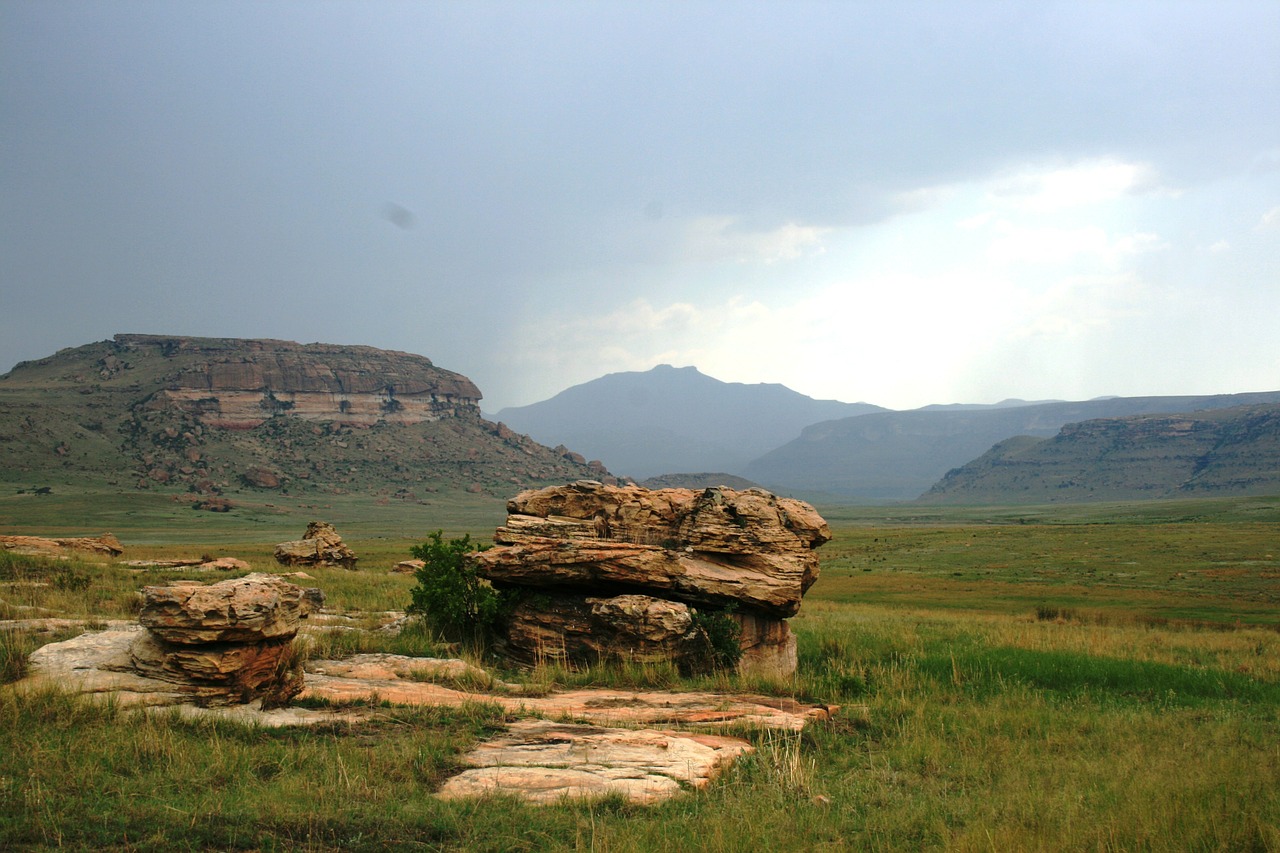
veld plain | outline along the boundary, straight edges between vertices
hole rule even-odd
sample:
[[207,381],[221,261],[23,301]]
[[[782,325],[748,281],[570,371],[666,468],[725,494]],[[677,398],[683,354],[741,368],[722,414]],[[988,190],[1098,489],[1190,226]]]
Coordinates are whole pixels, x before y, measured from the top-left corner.
[[[718,674],[695,685],[773,693],[841,705],[833,720],[794,734],[747,733],[760,749],[710,786],[659,807],[638,807],[612,800],[538,808],[503,800],[446,804],[429,796],[468,745],[502,723],[502,712],[482,704],[460,710],[382,708],[375,722],[317,730],[271,730],[185,721],[166,713],[144,716],[55,694],[0,693],[0,847],[149,849],[698,850],[1280,850],[1280,498],[1009,508],[822,508],[836,535],[822,550],[823,572],[793,624],[800,638],[800,669],[793,681],[760,683]],[[228,514],[198,513],[153,494],[104,501],[90,493],[0,495],[0,532],[63,535],[113,531],[126,546],[125,559],[235,555],[269,571],[272,544],[298,535],[311,517],[332,521],[361,557],[360,571],[315,570],[331,607],[351,613],[404,608],[414,579],[387,571],[432,529],[487,539],[503,514],[492,499],[387,508],[340,497],[327,504],[244,504]],[[100,619],[130,617],[139,585],[186,576],[179,571],[137,573],[112,561],[59,561],[0,554],[0,620],[46,613]],[[507,676],[540,685],[600,683],[696,686],[665,669],[624,667],[573,672],[545,670]],[[422,632],[382,639],[350,632],[322,648],[431,653],[431,638]],[[27,652],[61,634],[0,633],[3,680],[17,679]]]

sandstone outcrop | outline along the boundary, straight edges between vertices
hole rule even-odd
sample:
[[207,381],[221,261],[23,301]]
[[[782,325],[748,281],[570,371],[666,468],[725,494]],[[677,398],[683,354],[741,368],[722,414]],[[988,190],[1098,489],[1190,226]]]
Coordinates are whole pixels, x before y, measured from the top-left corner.
[[552,804],[568,799],[597,798],[614,795],[639,804],[655,804],[679,794],[684,786],[701,790],[739,757],[755,750],[741,738],[683,732],[617,729],[539,720],[521,720],[510,725],[505,733],[478,745],[462,760],[472,768],[447,780],[437,795],[444,800],[503,794],[538,804]]
[[[803,595],[818,577],[819,565],[814,549],[831,538],[827,524],[809,504],[754,488],[741,492],[725,488],[648,490],[637,486],[607,486],[592,480],[523,493],[508,502],[508,522],[494,534],[499,547],[475,555],[479,573],[496,585],[535,591],[518,607],[505,639],[508,653],[518,661],[550,655],[585,661],[616,653],[646,659],[669,653],[677,661],[698,643],[675,627],[678,612],[724,612],[739,623],[744,641],[743,670],[787,676],[795,669],[795,642],[783,619],[797,613]],[[650,640],[644,633],[665,620],[667,626],[661,640]],[[611,608],[603,602],[625,599],[628,605]],[[636,597],[648,597],[650,602],[637,610]]]
[[203,425],[233,429],[250,429],[279,413],[306,420],[323,420],[355,425],[369,425],[379,422],[409,424],[466,414],[478,416],[481,393],[467,377],[437,367],[423,356],[368,347],[299,343],[277,340],[249,340],[138,335],[117,335],[114,340],[124,353],[139,349],[160,350],[168,357],[196,355],[201,359],[151,399],[152,407],[174,409],[194,414]]
[[349,569],[354,569],[358,558],[354,553],[343,541],[331,524],[324,522],[310,522],[302,539],[281,543],[275,547],[274,556],[278,563],[285,566],[338,566]]
[[130,646],[133,670],[146,677],[185,685],[209,704],[237,704],[261,698],[267,705],[281,705],[303,689],[301,668],[293,665],[291,644],[302,621],[315,609],[318,590],[309,591],[270,575],[256,574],[208,585],[190,582],[144,587],[139,623],[148,630]]
[[49,538],[30,536],[0,536],[0,550],[9,550],[22,553],[45,555],[61,555],[71,551],[101,554],[112,557],[121,555],[125,549],[114,535],[108,533],[97,537]]
[[191,581],[144,588],[140,624],[87,633],[66,641],[43,646],[30,655],[32,673],[25,682],[36,688],[48,684],[82,693],[110,695],[125,704],[164,705],[195,703],[203,707],[236,706],[256,700],[261,707],[280,706],[303,689],[303,674],[290,647],[302,621],[324,601],[321,590],[304,589],[269,575],[251,575],[206,586]]

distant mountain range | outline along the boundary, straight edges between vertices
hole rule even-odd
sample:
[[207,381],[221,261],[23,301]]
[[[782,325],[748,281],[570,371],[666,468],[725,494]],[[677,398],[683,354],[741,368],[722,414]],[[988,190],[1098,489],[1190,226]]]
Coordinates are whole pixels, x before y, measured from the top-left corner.
[[986,453],[994,445],[1017,436],[1052,437],[1067,424],[1094,419],[1177,413],[1280,402],[1280,392],[1207,396],[1109,397],[1077,402],[1006,400],[993,405],[966,404],[929,406],[910,411],[892,411],[865,403],[814,400],[780,385],[725,383],[689,367],[663,365],[648,371],[611,374],[569,389],[548,400],[528,406],[501,410],[495,418],[545,444],[563,444],[605,464],[613,472],[646,479],[684,472],[718,471],[745,478],[781,492],[827,501],[907,501],[923,495],[947,473]]
[[243,492],[366,494],[381,500],[420,500],[425,492],[462,492],[501,500],[524,488],[585,478],[614,481],[614,473],[661,486],[753,485],[821,502],[902,501],[1000,503],[1280,491],[1280,392],[1205,396],[1112,398],[1077,402],[1008,400],[994,405],[951,405],[896,412],[865,403],[816,400],[780,385],[725,383],[685,366],[607,375],[530,406],[500,410],[496,424],[480,415],[480,392],[465,376],[436,366],[422,356],[361,347],[260,340],[122,335],[20,364],[0,378],[0,482],[37,494],[52,484],[174,492],[200,502]]
[[1184,414],[1101,419],[1069,424],[1051,439],[1020,436],[1003,441],[978,458],[950,472],[920,499],[928,503],[1047,503],[1063,501],[1124,500],[1231,494],[1280,494],[1280,404],[1189,412]]
[[702,374],[696,368],[661,365],[644,372],[614,373],[570,388],[545,401],[526,406],[501,409],[494,418],[544,444],[567,445],[590,459],[600,460],[614,473],[642,479],[670,473],[714,471],[740,473],[752,460],[798,436],[803,428],[815,422],[888,410],[870,404],[816,400],[778,384],[727,383]]
[[784,489],[842,500],[912,500],[928,490],[950,470],[965,464],[1000,442],[1016,436],[1053,437],[1065,424],[1094,419],[1187,412],[1280,402],[1280,392],[1225,395],[1115,398],[969,410],[927,409],[876,413],[820,423],[807,427],[800,437],[756,459],[736,473],[776,489]]

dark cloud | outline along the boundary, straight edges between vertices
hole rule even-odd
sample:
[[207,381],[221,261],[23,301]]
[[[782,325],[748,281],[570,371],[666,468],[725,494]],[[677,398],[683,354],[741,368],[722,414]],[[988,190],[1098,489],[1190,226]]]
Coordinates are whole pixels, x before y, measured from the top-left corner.
[[1119,156],[1151,162],[1174,181],[1202,181],[1248,165],[1277,144],[1280,41],[1271,4],[737,3],[651,4],[401,3],[9,3],[0,8],[0,97],[3,197],[0,201],[0,367],[125,329],[358,341],[424,352],[444,365],[480,375],[500,370],[482,346],[498,346],[531,305],[560,301],[571,307],[625,301],[629,270],[677,262],[686,224],[701,217],[732,217],[735,229],[767,231],[781,225],[848,226],[877,222],[903,211],[902,193],[1036,159]]

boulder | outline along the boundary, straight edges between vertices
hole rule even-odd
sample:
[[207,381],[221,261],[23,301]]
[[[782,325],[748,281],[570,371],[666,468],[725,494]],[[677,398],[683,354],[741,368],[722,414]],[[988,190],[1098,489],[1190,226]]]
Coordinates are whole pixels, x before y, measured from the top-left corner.
[[307,590],[271,575],[254,574],[207,585],[192,581],[179,582],[165,586],[148,586],[143,589],[144,604],[138,618],[140,623],[159,639],[171,644],[188,645],[231,642],[251,643],[292,638],[298,631],[300,620],[306,617],[314,608],[314,595],[309,597]]
[[705,644],[694,624],[693,613],[686,604],[641,595],[624,595],[606,598],[566,595],[534,594],[516,606],[508,624],[504,639],[504,653],[514,661],[532,665],[543,661],[562,662],[592,662],[611,659],[643,662],[692,661],[705,656]]
[[237,704],[262,698],[267,705],[280,705],[303,690],[303,675],[300,667],[294,666],[295,659],[292,648],[292,637],[252,643],[208,643],[199,645],[168,643],[148,632],[139,636],[129,649],[134,671],[146,677],[181,685],[203,688],[203,697],[212,704]]
[[[733,613],[741,629],[742,659],[740,671],[785,678],[796,666],[795,638],[783,620],[797,612],[804,594],[818,578],[819,564],[814,549],[831,538],[826,522],[810,505],[756,488],[656,489],[581,481],[573,484],[523,492],[508,502],[508,520],[494,535],[498,547],[473,555],[478,574],[498,586],[525,590],[525,596],[506,628],[506,650],[515,661],[529,663],[548,657],[578,662],[629,655],[645,660],[671,659],[684,669],[698,669],[707,658],[708,639],[693,626],[691,608]],[[656,625],[668,633],[650,636]]]
[[476,556],[480,574],[494,582],[524,586],[650,594],[689,603],[721,607],[736,604],[781,617],[795,615],[802,596],[818,577],[818,558],[812,550],[831,538],[827,524],[808,504],[753,488],[742,492],[722,488],[649,490],[638,486],[606,486],[593,480],[522,493],[508,502],[508,521],[494,536],[499,546]]
[[358,558],[350,548],[346,546],[331,524],[324,522],[310,522],[302,539],[281,543],[275,547],[274,557],[282,566],[338,566],[349,569],[354,569]]

